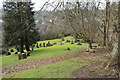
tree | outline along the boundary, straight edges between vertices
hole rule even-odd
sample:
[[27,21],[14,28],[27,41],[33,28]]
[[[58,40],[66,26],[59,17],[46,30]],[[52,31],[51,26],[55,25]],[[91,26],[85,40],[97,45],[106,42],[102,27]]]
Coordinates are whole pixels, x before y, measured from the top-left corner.
[[115,25],[115,28],[117,29],[115,29],[117,37],[117,42],[116,40],[117,45],[114,46],[113,50],[116,49],[115,53],[114,54],[112,53],[113,54],[111,59],[110,62],[109,62],[107,67],[109,68],[113,67],[113,68],[115,72],[116,74],[117,72],[117,74],[120,78],[120,0],[118,3],[118,25]]
[[30,51],[29,47],[33,44],[37,42],[38,36],[37,28],[35,26],[34,17],[34,13],[32,5],[34,5],[30,2],[4,2],[3,9],[4,7],[4,13],[5,13],[3,18],[4,22],[4,26],[3,24],[4,28],[5,32],[4,31],[5,39],[5,43],[9,45],[7,46],[16,45],[14,46],[19,46],[20,48],[20,52],[23,53],[24,51],[23,47],[25,46],[27,51]]
[[92,44],[95,40],[96,42],[96,38],[99,40],[98,38],[100,37],[96,35],[99,34],[99,31],[98,27],[100,24],[100,18],[98,16],[99,14],[98,13],[102,11],[98,9],[99,5],[99,1],[98,3],[96,2],[85,2],[87,3],[81,2],[77,2],[75,3],[69,3],[67,4],[66,2],[67,6],[67,7],[64,11],[66,21],[67,25],[68,25],[72,28],[75,33],[76,34],[81,38],[85,40],[89,45],[90,50],[92,48]]

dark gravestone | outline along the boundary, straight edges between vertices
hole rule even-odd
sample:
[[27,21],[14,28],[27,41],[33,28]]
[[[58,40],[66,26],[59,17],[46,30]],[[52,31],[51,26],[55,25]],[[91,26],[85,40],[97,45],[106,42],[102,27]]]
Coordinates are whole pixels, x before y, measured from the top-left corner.
[[53,45],[56,45],[58,43],[53,43]]
[[36,47],[34,44],[33,46],[34,50]]
[[76,44],[79,45],[83,45],[80,43]]
[[71,41],[69,40],[66,41],[67,43]]
[[11,55],[10,51],[9,53],[8,51],[6,55]]
[[27,58],[27,57],[26,53],[23,53],[23,59]]
[[20,53],[22,54],[18,54],[18,60],[24,59],[28,58],[27,57],[26,53]]
[[43,43],[43,47],[46,47],[45,43]]
[[93,49],[96,49],[98,47],[96,46],[92,46]]
[[50,42],[50,40],[46,45],[46,47],[53,46]]
[[67,50],[71,50],[68,46]]
[[62,39],[62,41],[65,41],[65,39]]
[[71,43],[72,44],[74,44],[73,40]]
[[2,55],[7,54],[7,51],[2,51]]
[[42,47],[42,44],[40,42],[39,46]]
[[32,51],[34,51],[34,46],[32,44],[31,49],[32,47]]
[[6,50],[9,51],[9,49]]
[[39,48],[38,42],[36,45],[36,48]]
[[13,53],[16,54],[18,54],[18,52]]
[[14,50],[12,49],[9,51],[14,52]]
[[80,42],[80,40],[75,40],[75,43]]
[[26,53],[28,57],[29,56],[31,55],[30,52],[30,51]]

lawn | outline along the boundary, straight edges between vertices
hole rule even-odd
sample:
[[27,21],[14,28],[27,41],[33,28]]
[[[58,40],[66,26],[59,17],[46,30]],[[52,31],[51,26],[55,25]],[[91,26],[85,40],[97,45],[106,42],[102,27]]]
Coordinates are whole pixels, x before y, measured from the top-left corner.
[[[20,77],[25,78],[74,78],[74,75],[73,77],[72,72],[80,68],[81,67],[86,66],[84,65],[88,65],[90,64],[86,62],[88,62],[87,58],[82,59],[84,58],[73,58],[68,60],[67,60],[53,64],[46,65],[41,67],[35,68],[30,69],[18,72],[17,72],[10,74],[4,76],[3,78],[22,78]],[[97,58],[95,57],[90,57],[93,58]]]
[[[31,56],[26,59],[20,60],[18,60],[18,56],[13,54],[9,56],[5,56],[1,57],[0,58],[2,58],[2,67],[3,69],[11,67],[17,64],[22,64],[20,63],[26,62],[30,60],[34,60],[47,59],[54,58],[56,57],[65,55],[70,54],[74,54],[78,53],[82,51],[86,51],[88,48],[88,44],[86,43],[82,43],[82,45],[77,45],[77,43],[74,44],[66,43],[66,40],[71,40],[71,41],[75,39],[71,37],[64,37],[65,41],[63,41],[64,45],[58,45],[61,43],[61,39],[48,40],[44,41],[40,41],[37,43],[47,43],[49,40],[51,44],[52,43],[56,42],[57,44],[53,46],[49,47],[45,47],[37,48],[31,53]],[[2,77],[9,78],[13,78],[11,77],[16,78],[43,78],[41,77],[48,78],[56,78],[75,77],[71,75],[73,71],[77,70],[78,69],[83,66],[87,65],[89,64],[85,62],[87,61],[82,58],[70,58],[72,59],[65,60],[61,62],[58,62],[54,64],[48,64],[43,66],[37,67],[39,68],[34,68],[21,71],[12,73],[10,74],[5,75]],[[72,50],[65,50],[69,47]]]
[[[2,67],[5,68],[16,64],[19,63],[23,62],[27,60],[36,59],[41,59],[52,58],[57,56],[61,56],[66,54],[77,53],[80,51],[86,50],[88,46],[88,44],[87,43],[83,43],[83,45],[82,46],[74,44],[66,43],[64,42],[66,41],[62,42],[66,44],[62,45],[59,45],[61,40],[59,39],[56,39],[52,40],[40,41],[37,43],[47,43],[49,41],[52,43],[56,42],[59,44],[49,47],[44,47],[46,48],[43,47],[35,49],[31,54],[31,56],[26,59],[22,60],[18,60],[18,55],[14,55],[13,53],[13,55],[0,57],[1,59],[2,57]],[[70,40],[74,38],[70,37],[67,37],[64,39],[69,39]],[[71,50],[70,51],[64,50],[67,49],[69,47]]]

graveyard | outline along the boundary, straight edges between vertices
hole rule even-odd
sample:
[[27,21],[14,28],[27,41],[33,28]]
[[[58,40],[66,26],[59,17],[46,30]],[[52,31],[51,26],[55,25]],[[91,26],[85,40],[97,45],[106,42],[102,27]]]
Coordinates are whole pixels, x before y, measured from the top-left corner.
[[[36,45],[35,46],[34,51],[30,52],[30,54],[27,58],[19,60],[18,61],[18,56],[19,52],[15,49],[15,47],[10,48],[9,51],[10,54],[8,55],[3,55],[3,57],[1,57],[0,58],[2,58],[2,69],[3,75],[2,73],[3,78],[34,78],[32,77],[39,78],[64,78],[64,77],[68,78],[72,78],[77,76],[76,74],[75,76],[75,71],[79,70],[81,67],[86,66],[93,64],[98,64],[98,62],[102,62],[105,58],[106,60],[105,54],[103,55],[102,53],[102,55],[96,52],[95,53],[91,52],[87,52],[88,48],[88,43],[85,43],[81,38],[78,43],[77,41],[75,44],[75,41],[73,37],[69,36],[64,38],[65,40],[63,41],[60,39],[47,40],[43,41],[38,41]],[[47,45],[43,46],[45,45],[41,45],[45,43]],[[87,74],[83,75],[80,76],[83,77]],[[93,45],[97,45],[95,42]],[[53,45],[50,45],[51,44]],[[81,45],[78,45],[79,44]]]
[[0,60],[1,70],[0,77],[2,77],[2,80],[27,80],[31,79],[35,80],[38,78],[50,79],[55,78],[59,80],[59,78],[63,79],[65,78],[76,79],[80,79],[93,78],[120,78],[120,1],[116,2],[109,0],[86,0],[84,3],[84,0],[76,0],[78,1],[70,0],[18,0],[4,0],[0,2],[1,6],[0,11]]

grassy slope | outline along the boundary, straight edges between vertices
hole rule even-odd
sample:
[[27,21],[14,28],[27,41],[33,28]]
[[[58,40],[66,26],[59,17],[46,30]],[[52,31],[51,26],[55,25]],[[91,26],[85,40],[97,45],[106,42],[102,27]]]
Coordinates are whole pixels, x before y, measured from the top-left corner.
[[[74,71],[78,69],[83,66],[88,65],[88,63],[83,63],[86,61],[81,58],[73,58],[71,59],[60,62],[59,62],[55,64],[51,64],[45,65],[41,67],[35,68],[30,69],[18,72],[17,72],[3,76],[3,77],[7,77],[7,78],[11,77],[18,78],[38,78],[42,77],[47,78],[59,78],[72,77],[74,77],[70,74]],[[87,49],[88,45],[87,43],[81,43],[84,44],[80,46],[75,44],[66,43],[64,42],[66,44],[62,45],[58,45],[60,44],[60,39],[54,39],[56,40],[52,40],[41,41],[38,43],[44,43],[42,42],[48,43],[46,42],[50,41],[51,43],[56,42],[59,44],[53,46],[44,48],[44,47],[36,49],[37,50],[33,51],[31,56],[27,59],[21,60],[17,60],[17,55],[5,56],[2,57],[3,62],[2,60],[3,65],[2,63],[3,68],[11,66],[15,64],[22,63],[20,62],[25,62],[26,60],[30,60],[35,59],[33,60],[41,59],[52,58],[57,56],[61,56],[66,54],[70,54],[77,53],[80,51],[83,51]],[[68,47],[72,49],[69,51],[65,50],[66,48],[67,50],[67,46]],[[71,37],[66,37],[65,39],[73,40],[71,38]]]
[[[2,66],[3,68],[11,66],[15,64],[23,62],[27,60],[36,59],[41,59],[50,58],[63,55],[68,54],[74,53],[78,53],[79,51],[86,50],[87,47],[85,47],[89,45],[87,43],[83,43],[83,45],[81,46],[74,44],[70,45],[72,44],[68,43],[63,42],[66,44],[62,45],[58,45],[60,44],[59,40],[60,42],[60,39],[56,39],[54,40],[39,41],[38,43],[43,43],[43,42],[47,43],[49,41],[52,43],[56,42],[59,44],[49,47],[45,47],[44,49],[44,47],[36,49],[36,50],[31,53],[32,54],[29,58],[28,56],[28,59],[20,60],[18,60],[18,56],[17,55],[3,56],[2,59]],[[69,51],[64,50],[68,48],[67,47],[71,48],[71,50]],[[69,39],[70,41],[71,37],[67,37],[64,39]]]
[[[17,72],[10,74],[4,76],[4,78],[22,78],[20,77],[25,78],[74,78],[74,76],[72,76],[72,72],[80,68],[81,67],[86,66],[84,65],[89,65],[89,63],[87,63],[87,60],[80,58],[71,58],[73,59],[66,60],[62,62],[59,62],[55,64],[51,64],[36,68],[26,70],[18,72]],[[94,58],[96,57],[92,57],[90,58]]]

